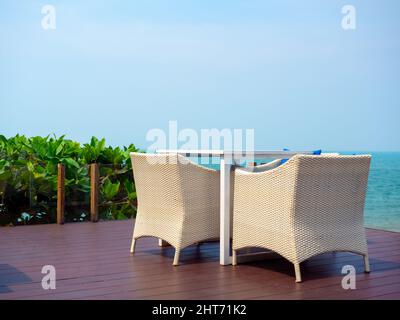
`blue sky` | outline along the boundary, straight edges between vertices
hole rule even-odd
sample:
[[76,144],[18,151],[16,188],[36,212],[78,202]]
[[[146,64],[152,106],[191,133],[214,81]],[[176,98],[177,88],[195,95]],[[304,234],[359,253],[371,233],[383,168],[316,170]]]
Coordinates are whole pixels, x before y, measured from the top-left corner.
[[[1,0],[0,8],[0,133],[9,136],[18,133],[30,135],[63,134],[84,143],[93,135],[106,138],[111,145],[125,145],[132,142],[144,149],[150,143],[145,140],[146,132],[153,128],[167,129],[168,121],[177,119],[179,129],[224,128],[254,128],[256,149],[272,149],[286,147],[293,149],[364,150],[400,150],[400,36],[400,1],[376,0],[320,1],[202,0],[82,1],[21,1]],[[342,6],[351,3],[356,9],[357,29],[344,31],[341,27]],[[41,25],[41,9],[46,3],[56,7],[56,30],[42,30]]]

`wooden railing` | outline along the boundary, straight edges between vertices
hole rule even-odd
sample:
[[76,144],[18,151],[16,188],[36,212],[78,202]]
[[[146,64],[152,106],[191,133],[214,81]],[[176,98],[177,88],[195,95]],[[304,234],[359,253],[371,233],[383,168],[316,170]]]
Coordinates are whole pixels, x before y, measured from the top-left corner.
[[65,208],[65,166],[62,164],[58,164],[58,169],[57,190],[57,223],[59,224],[63,224],[64,222]]
[[[99,204],[99,167],[97,163],[90,164],[90,222],[98,222]],[[65,166],[62,164],[58,164],[57,194],[57,224],[64,224],[65,218]]]
[[[96,163],[92,163],[90,166],[90,222],[97,222],[99,219],[99,165]],[[65,220],[65,166],[62,164],[58,164],[57,195],[57,209],[56,222],[59,224],[64,224]],[[252,166],[256,166],[258,162],[251,162],[247,165]]]

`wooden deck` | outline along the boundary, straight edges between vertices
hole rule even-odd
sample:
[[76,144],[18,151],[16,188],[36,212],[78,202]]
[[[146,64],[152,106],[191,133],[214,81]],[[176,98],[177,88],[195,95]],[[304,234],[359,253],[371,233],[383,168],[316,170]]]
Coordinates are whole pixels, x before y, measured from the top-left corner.
[[[184,249],[181,255],[181,266],[172,267],[173,248],[169,247],[161,248],[157,246],[157,239],[138,239],[136,256],[128,254],[132,229],[132,221],[113,221],[94,223],[72,223],[64,225],[47,225],[0,228],[0,299],[400,299],[400,233],[389,232],[367,229],[372,274],[364,274],[362,257],[347,253],[331,253],[318,256],[302,264],[303,283],[295,284],[292,265],[283,259],[248,263],[235,266],[220,266],[218,262],[218,243],[209,243]],[[355,266],[357,271],[357,290],[344,290],[341,286],[342,275],[341,268],[349,264]],[[44,290],[41,286],[42,275],[41,270],[44,265],[55,265],[57,280],[55,290]]]

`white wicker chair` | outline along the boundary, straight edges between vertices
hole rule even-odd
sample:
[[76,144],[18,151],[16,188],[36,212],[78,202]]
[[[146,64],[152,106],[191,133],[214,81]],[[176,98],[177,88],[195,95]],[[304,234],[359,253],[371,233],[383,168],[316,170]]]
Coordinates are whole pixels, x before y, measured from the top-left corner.
[[166,155],[131,153],[131,157],[138,202],[138,210],[131,245],[131,253],[134,253],[136,240],[141,237],[151,236],[164,240],[175,248],[175,254],[173,265],[178,265],[180,250],[188,246],[205,240],[219,238],[219,172],[198,165],[179,155]]
[[236,169],[234,179],[233,222],[233,264],[236,265],[236,258],[237,250],[248,247],[258,247],[273,250],[294,264],[296,278],[296,282],[301,282],[300,263],[311,257],[322,253],[336,251],[350,251],[364,256],[365,272],[369,272],[369,264],[363,217],[365,198],[371,156],[305,155],[296,155],[283,164],[273,169],[266,167],[267,171],[250,172],[250,170]]

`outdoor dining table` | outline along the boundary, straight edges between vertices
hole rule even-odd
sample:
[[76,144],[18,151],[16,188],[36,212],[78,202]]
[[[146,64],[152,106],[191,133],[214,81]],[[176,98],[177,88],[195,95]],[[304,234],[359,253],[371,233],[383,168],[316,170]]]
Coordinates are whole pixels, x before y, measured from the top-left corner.
[[236,151],[214,150],[197,150],[163,149],[161,150],[156,150],[156,153],[179,154],[188,157],[217,157],[221,160],[219,161],[220,171],[220,260],[220,265],[228,265],[232,264],[231,248],[230,244],[231,236],[231,198],[230,175],[232,167],[235,163],[235,158],[248,159],[289,158],[297,154],[313,154],[313,151]]

